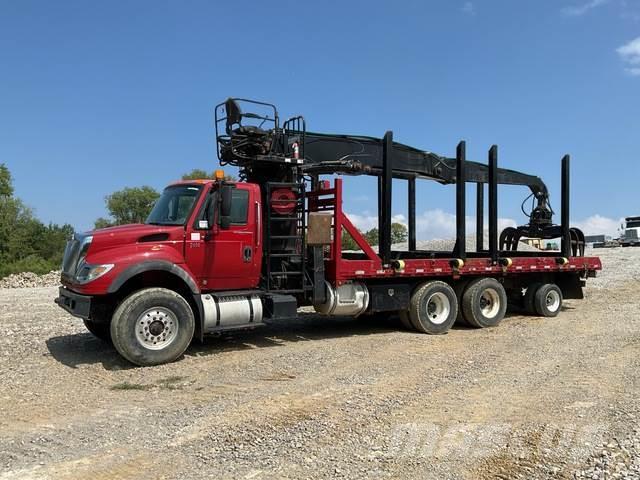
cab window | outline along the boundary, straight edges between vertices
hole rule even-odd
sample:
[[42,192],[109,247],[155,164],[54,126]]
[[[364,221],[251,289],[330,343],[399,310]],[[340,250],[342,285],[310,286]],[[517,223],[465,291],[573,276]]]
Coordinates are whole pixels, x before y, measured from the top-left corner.
[[201,186],[193,185],[177,185],[168,187],[165,189],[153,208],[146,221],[147,224],[160,225],[183,225],[186,221],[201,191]]
[[248,191],[235,188],[232,193],[232,197],[230,217],[231,224],[238,225],[247,225],[249,192]]

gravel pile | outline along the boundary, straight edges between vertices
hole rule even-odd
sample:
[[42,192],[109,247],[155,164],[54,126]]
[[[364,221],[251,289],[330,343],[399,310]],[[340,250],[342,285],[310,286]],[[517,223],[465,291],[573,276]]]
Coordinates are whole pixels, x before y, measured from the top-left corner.
[[574,472],[574,478],[579,479],[623,479],[627,480],[634,479],[640,479],[640,429],[636,428],[630,436],[621,441],[613,439],[607,443],[603,444],[601,450],[590,457],[587,463],[588,467],[583,470],[578,470]]
[[588,284],[590,288],[601,289],[615,288],[616,287],[630,281],[640,281],[640,248],[628,247],[620,247],[616,248],[598,249],[588,248],[585,252],[585,256],[596,256],[601,258],[603,265],[603,269],[595,279],[589,279]]
[[60,283],[60,271],[52,271],[44,275],[40,275],[30,272],[26,272],[10,275],[4,278],[0,279],[0,288],[33,288],[58,286]]
[[[453,251],[456,242],[455,238],[451,238],[447,239],[442,239],[420,240],[416,240],[416,246],[418,250],[431,251],[443,251],[441,252]],[[476,252],[476,239],[474,234],[466,237],[466,248],[467,252]],[[518,251],[533,252],[539,252],[540,250],[525,243],[521,242],[518,247]],[[400,242],[392,245],[392,249],[398,251],[408,251],[408,242]],[[487,249],[489,244],[488,236],[485,236],[484,241],[484,248]],[[378,246],[372,246],[373,250],[377,252],[378,250]]]
[[[449,239],[442,239],[420,240],[415,243],[418,250],[447,251],[452,251],[455,245],[455,238]],[[472,252],[476,251],[476,239],[475,235],[466,236],[466,249],[468,252]],[[521,242],[518,246],[518,251],[524,251],[539,252],[540,250],[525,243]],[[394,244],[392,249],[399,250],[408,250],[408,245],[407,241],[402,243]],[[488,234],[484,239],[484,249],[488,248],[489,242]]]

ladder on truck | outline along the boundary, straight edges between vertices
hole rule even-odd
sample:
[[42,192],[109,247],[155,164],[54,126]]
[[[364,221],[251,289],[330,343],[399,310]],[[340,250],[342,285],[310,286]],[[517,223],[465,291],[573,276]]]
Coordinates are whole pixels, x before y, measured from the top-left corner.
[[265,273],[264,281],[266,290],[292,294],[301,293],[310,288],[309,283],[306,278],[306,261],[304,253],[306,248],[305,233],[306,229],[305,212],[305,190],[303,182],[290,183],[286,182],[266,182],[265,235],[264,251]]

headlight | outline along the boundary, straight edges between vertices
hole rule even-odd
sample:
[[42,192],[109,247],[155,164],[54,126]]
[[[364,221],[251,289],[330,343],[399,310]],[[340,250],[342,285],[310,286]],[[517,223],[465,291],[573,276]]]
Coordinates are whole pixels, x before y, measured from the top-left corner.
[[104,275],[110,271],[114,266],[113,264],[109,264],[95,265],[84,264],[80,270],[76,277],[76,281],[80,284],[85,284],[90,282]]

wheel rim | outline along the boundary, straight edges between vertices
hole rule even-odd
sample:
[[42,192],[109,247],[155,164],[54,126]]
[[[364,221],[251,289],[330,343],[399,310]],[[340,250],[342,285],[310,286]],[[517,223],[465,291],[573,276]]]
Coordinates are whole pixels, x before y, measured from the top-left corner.
[[545,300],[547,309],[551,312],[556,312],[560,308],[561,300],[560,296],[558,292],[554,290],[550,290],[547,294]]
[[150,350],[161,350],[171,344],[176,338],[179,326],[175,314],[165,307],[154,307],[147,310],[140,315],[136,321],[135,330],[136,338],[139,344]]
[[430,322],[438,325],[444,323],[447,319],[451,310],[451,307],[449,299],[444,293],[437,292],[429,296],[426,302],[426,308],[427,316]]
[[500,310],[500,297],[497,291],[491,288],[486,288],[482,293],[479,300],[482,314],[485,318],[493,318],[497,316]]

